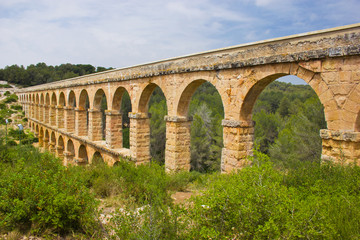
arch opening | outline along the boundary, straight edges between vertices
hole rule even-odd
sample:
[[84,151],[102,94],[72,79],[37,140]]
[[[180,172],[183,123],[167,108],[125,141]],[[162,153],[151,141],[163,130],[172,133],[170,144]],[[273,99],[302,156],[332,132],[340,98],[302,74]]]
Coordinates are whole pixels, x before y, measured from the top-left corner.
[[86,90],[82,90],[80,94],[79,101],[78,109],[79,113],[79,117],[80,118],[76,119],[78,126],[79,124],[78,130],[79,130],[78,134],[81,136],[84,135],[88,135],[89,125],[89,110],[88,112],[90,105],[89,98],[88,94]]
[[59,105],[64,107],[65,105],[66,107],[65,95],[62,91],[59,96]]
[[58,156],[63,156],[64,151],[65,147],[63,137],[61,136],[60,135],[58,139],[57,143],[58,141],[57,148],[57,152]]
[[180,116],[192,117],[193,120],[190,129],[190,159],[191,171],[207,172],[216,171],[220,171],[221,156],[221,152],[223,145],[222,127],[221,122],[224,118],[224,106],[220,95],[216,87],[209,82],[201,79],[194,81],[187,86],[181,96],[177,110],[177,114]]
[[253,86],[244,100],[240,116],[241,120],[246,121],[252,120],[255,124],[254,131],[254,140],[255,148],[268,155],[271,159],[282,167],[291,167],[303,161],[320,161],[322,146],[322,142],[319,134],[320,130],[326,128],[326,124],[324,112],[324,108],[314,90],[303,80],[295,76],[290,76],[296,84],[283,82],[290,77],[283,77],[279,74],[275,74],[261,80]]
[[67,143],[67,145],[66,149],[68,153],[68,161],[72,161],[74,156],[75,156],[75,148],[72,140],[70,138]]
[[96,151],[93,155],[91,163],[92,164],[98,165],[105,164],[104,160],[100,152]]
[[81,145],[79,148],[78,156],[79,156],[78,164],[81,165],[86,165],[88,162],[88,156],[86,148],[84,145]]
[[167,107],[166,99],[164,94],[160,87],[156,86],[150,96],[148,102],[148,111],[151,115],[150,122],[150,150],[151,160],[156,162],[162,165],[165,163],[165,156],[166,134],[166,123],[164,119],[168,112]]
[[107,98],[105,92],[101,89],[100,89],[95,93],[93,105],[94,110],[99,110],[101,114],[101,139],[104,140],[105,140],[106,136],[106,131],[105,133],[106,127],[106,118],[105,111],[108,109],[107,104]]
[[121,134],[122,138],[122,142],[120,147],[129,149],[130,147],[130,123],[129,114],[132,110],[132,106],[129,94],[125,88],[121,87],[119,87],[115,92],[113,97],[112,106],[112,110],[117,111],[119,111],[121,115],[121,126],[122,130],[120,134]]

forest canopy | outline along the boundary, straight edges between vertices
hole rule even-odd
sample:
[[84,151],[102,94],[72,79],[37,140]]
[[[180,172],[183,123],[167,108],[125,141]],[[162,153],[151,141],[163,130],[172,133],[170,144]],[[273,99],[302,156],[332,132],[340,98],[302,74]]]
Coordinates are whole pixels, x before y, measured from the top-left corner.
[[21,66],[15,65],[7,66],[3,69],[0,69],[0,80],[4,80],[8,82],[8,83],[17,84],[25,87],[37,85],[66,79],[108,70],[113,68],[95,67],[89,64],[72,64],[68,63],[55,66],[48,65],[44,63],[39,63],[35,65],[33,63],[25,68],[22,64]]

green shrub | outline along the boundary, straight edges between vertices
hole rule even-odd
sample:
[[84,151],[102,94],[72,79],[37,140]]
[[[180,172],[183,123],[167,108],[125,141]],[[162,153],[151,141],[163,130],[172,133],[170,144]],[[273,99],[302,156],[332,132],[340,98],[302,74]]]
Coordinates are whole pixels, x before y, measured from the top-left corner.
[[8,91],[7,90],[4,94],[4,96],[8,96],[12,94]]
[[8,148],[8,155],[13,161],[12,165],[4,163],[0,164],[0,169],[8,169],[0,172],[0,230],[11,231],[15,229],[26,231],[30,230],[34,233],[39,234],[49,230],[56,234],[66,234],[72,232],[79,232],[91,234],[97,231],[97,225],[95,221],[95,216],[97,203],[84,184],[80,175],[74,174],[72,168],[67,169],[61,165],[60,161],[49,154],[42,154],[31,146],[24,146]]
[[10,108],[15,110],[18,111],[22,111],[22,106],[20,105],[14,105],[10,106]]
[[18,98],[19,97],[15,94],[10,94],[12,95],[5,95],[8,96],[4,101],[4,103],[8,103],[17,102]]
[[192,220],[190,238],[199,239],[222,239],[227,238],[238,239],[356,239],[360,234],[360,205],[359,200],[360,172],[359,167],[345,167],[308,164],[299,170],[293,170],[285,173],[277,170],[273,167],[266,155],[256,153],[257,157],[254,161],[252,167],[248,167],[238,172],[227,175],[214,176],[209,182],[206,190],[199,196],[194,199],[194,207],[188,210]]

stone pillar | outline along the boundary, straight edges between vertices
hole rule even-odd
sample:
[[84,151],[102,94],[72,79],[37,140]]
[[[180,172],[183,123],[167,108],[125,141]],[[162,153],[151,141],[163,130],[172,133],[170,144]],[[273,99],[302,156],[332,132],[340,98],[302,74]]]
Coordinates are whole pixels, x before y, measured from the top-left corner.
[[356,132],[343,130],[337,130],[320,129],[320,135],[322,139],[322,154],[321,159],[324,161],[330,161],[335,163],[346,164],[353,163],[360,166],[360,132]]
[[75,112],[73,107],[64,107],[64,125],[65,131],[70,132],[68,133],[73,133],[75,130]]
[[64,151],[63,153],[64,157],[64,165],[67,166],[68,164],[72,164],[74,163],[73,158],[74,160],[74,155],[73,153]]
[[37,119],[41,122],[44,122],[44,117],[45,105],[39,104],[39,118]]
[[150,162],[151,157],[150,152],[150,123],[149,114],[143,113],[129,113],[130,123],[130,144],[131,158],[137,163],[135,164],[140,164]]
[[44,145],[44,141],[43,136],[40,136],[39,134],[38,138],[39,144],[39,148],[42,148]]
[[49,123],[49,107],[50,106],[46,105],[44,107],[44,118],[43,122],[47,124]]
[[57,106],[56,107],[56,126],[59,128],[64,128],[64,107],[60,105],[59,105]]
[[55,105],[52,105],[51,104],[49,113],[50,117],[50,125],[52,126],[56,126],[56,112]]
[[223,138],[224,148],[222,149],[221,166],[221,171],[224,173],[228,173],[233,170],[240,169],[246,165],[249,164],[248,160],[248,156],[252,156],[253,154],[254,129],[254,125],[252,121],[222,120],[223,132]]
[[89,109],[89,139],[92,141],[101,141],[102,139],[102,118],[101,120],[102,115],[100,110],[93,109]]
[[123,148],[122,124],[122,115],[119,111],[111,110],[107,110],[105,111],[106,119],[106,143],[109,148]]
[[75,134],[78,136],[86,136],[88,135],[87,120],[87,110],[83,109],[75,108]]
[[30,103],[30,109],[29,116],[32,118],[34,118],[34,104],[32,103]]
[[37,107],[36,114],[36,119],[39,121],[41,121],[41,105],[39,104],[37,104],[36,109]]
[[56,106],[56,126],[59,128],[64,128],[64,110],[63,106],[59,105],[60,106]]
[[190,171],[190,158],[191,160],[190,143],[191,138],[190,134],[190,130],[192,118],[188,117],[170,116],[165,116],[166,126],[166,136],[165,159],[165,171],[174,171],[183,170]]

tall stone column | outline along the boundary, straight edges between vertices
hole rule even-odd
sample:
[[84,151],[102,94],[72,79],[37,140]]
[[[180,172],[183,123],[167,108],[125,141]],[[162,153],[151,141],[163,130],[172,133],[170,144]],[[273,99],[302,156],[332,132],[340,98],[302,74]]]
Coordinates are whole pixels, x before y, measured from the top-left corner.
[[131,158],[137,163],[135,164],[140,164],[150,162],[151,157],[150,152],[150,123],[149,114],[141,113],[129,113],[130,123],[130,144]]
[[78,136],[86,136],[88,135],[87,120],[87,110],[83,109],[82,109],[75,108],[75,134]]
[[41,106],[42,105],[38,104],[36,106],[36,119],[39,121],[41,121],[41,117],[40,119],[41,115]]
[[35,107],[33,102],[32,104],[31,102],[30,107],[30,117],[33,118],[34,118]]
[[59,128],[64,128],[64,110],[63,106],[59,105],[57,106],[56,107],[56,126]]
[[102,139],[102,118],[101,120],[102,115],[100,110],[93,109],[89,109],[89,139],[92,141],[101,141]]
[[356,132],[343,130],[336,130],[320,129],[320,135],[322,139],[322,154],[321,159],[324,161],[330,161],[336,163],[344,164],[355,163],[356,165],[360,165],[360,132]]
[[229,173],[233,170],[240,169],[250,163],[247,160],[248,156],[253,156],[254,127],[253,121],[222,120],[223,132],[223,138],[224,148],[222,149],[221,166],[221,171],[225,173]]
[[44,123],[48,124],[49,122],[49,107],[50,106],[46,105],[44,107]]
[[45,147],[44,146],[44,141],[43,136],[39,135],[38,137],[39,143],[39,148]]
[[39,116],[38,120],[41,122],[44,122],[44,115],[45,109],[45,105],[39,104]]
[[165,116],[166,126],[166,136],[165,159],[165,167],[166,171],[174,171],[183,170],[190,171],[190,161],[191,157],[190,146],[190,139],[191,141],[190,131],[191,123],[192,119],[188,117],[170,116]]
[[55,126],[56,124],[56,112],[55,105],[52,105],[51,104],[49,113],[50,117],[49,115],[50,119],[50,124],[51,126]]
[[75,111],[73,107],[64,107],[64,125],[65,131],[70,132],[68,133],[73,133],[75,130]]
[[105,111],[106,119],[106,143],[109,148],[114,148],[112,149],[118,148],[122,148],[123,146],[122,125],[122,115],[119,111],[111,110],[107,110]]

